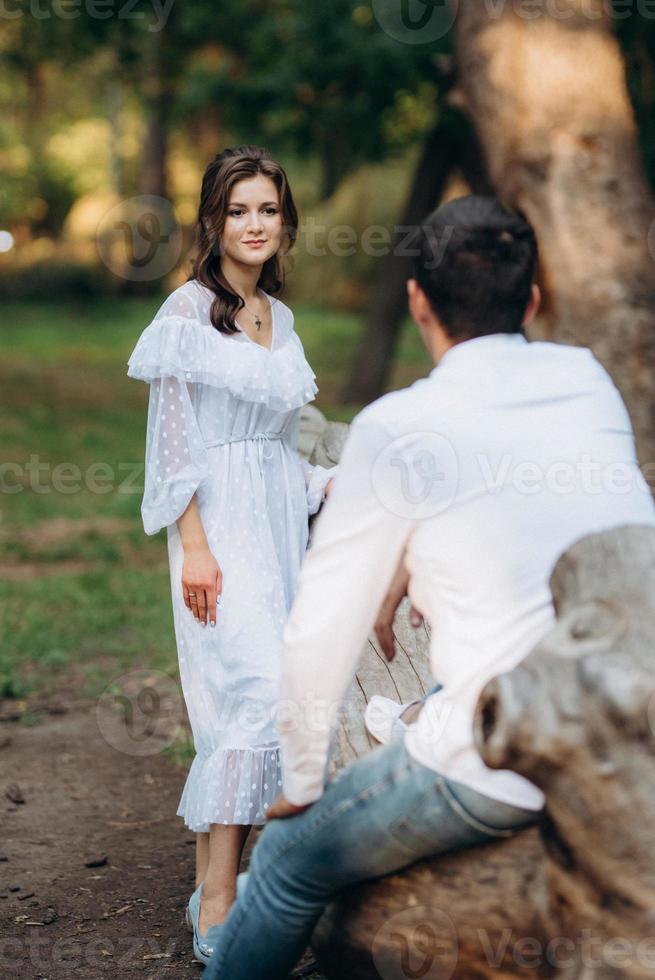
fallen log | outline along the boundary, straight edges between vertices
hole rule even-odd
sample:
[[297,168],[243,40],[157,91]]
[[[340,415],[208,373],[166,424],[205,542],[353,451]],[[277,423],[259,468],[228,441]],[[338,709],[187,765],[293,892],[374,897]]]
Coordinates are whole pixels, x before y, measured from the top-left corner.
[[[521,977],[596,980],[655,976],[655,673],[653,669],[655,629],[655,529],[643,527],[625,527],[585,537],[561,556],[551,580],[557,625],[516,669],[488,683],[479,699],[475,723],[476,745],[489,766],[516,770],[541,787],[548,801],[541,826],[524,830],[513,838],[420,862],[402,872],[348,890],[328,907],[314,934],[313,947],[328,980],[435,980]],[[354,716],[349,712],[345,742],[356,755],[365,750],[366,738],[353,734]],[[370,648],[365,655],[369,667],[376,654]]]

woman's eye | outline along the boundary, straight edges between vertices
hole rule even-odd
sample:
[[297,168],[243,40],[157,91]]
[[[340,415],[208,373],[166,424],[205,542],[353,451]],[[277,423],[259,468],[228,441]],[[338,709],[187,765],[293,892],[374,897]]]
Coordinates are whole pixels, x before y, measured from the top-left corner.
[[[228,212],[229,216],[237,218],[243,216],[244,212],[242,209],[235,209]],[[270,207],[263,209],[264,213],[270,215],[274,215],[278,213],[278,209],[274,207]]]

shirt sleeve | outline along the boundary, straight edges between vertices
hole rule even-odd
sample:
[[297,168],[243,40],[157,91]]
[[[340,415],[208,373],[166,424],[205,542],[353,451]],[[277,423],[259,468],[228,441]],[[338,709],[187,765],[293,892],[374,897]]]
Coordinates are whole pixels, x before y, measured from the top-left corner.
[[301,452],[298,447],[300,438],[300,411],[297,411],[289,426],[290,442],[300,461],[305,482],[306,490],[308,511],[309,515],[316,514],[321,506],[326,485],[331,478],[335,477],[339,470],[339,465],[325,467],[320,464],[311,464]]
[[339,464],[339,476],[315,525],[313,543],[305,556],[299,578],[299,586],[284,632],[285,649],[282,668],[281,698],[278,710],[278,729],[281,743],[284,794],[291,803],[304,806],[322,796],[333,724],[385,595],[414,524],[412,518],[394,503],[396,471],[384,458],[392,438],[384,426],[359,415],[352,424]]
[[197,420],[196,409],[199,385],[164,376],[150,381],[146,440],[144,490],[141,508],[144,529],[148,536],[175,522],[185,511],[194,494],[209,476],[208,456]]
[[312,515],[317,513],[323,500],[325,488],[330,479],[335,477],[339,469],[339,465],[327,468],[319,464],[311,464],[303,456],[301,459],[307,492],[308,514]]

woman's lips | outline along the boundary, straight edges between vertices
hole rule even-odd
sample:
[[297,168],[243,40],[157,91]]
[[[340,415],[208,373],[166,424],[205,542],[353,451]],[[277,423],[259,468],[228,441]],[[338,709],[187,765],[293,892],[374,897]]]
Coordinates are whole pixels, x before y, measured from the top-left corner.
[[243,243],[250,248],[257,249],[262,247],[265,243],[265,241],[251,241]]

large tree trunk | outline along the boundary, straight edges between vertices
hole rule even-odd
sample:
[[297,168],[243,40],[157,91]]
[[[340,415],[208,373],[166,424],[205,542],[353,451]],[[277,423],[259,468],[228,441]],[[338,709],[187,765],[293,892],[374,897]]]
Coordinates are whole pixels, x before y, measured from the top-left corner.
[[316,135],[320,147],[319,156],[321,164],[321,199],[326,200],[332,197],[341,182],[351,168],[351,158],[349,152],[348,138],[345,133],[336,131],[326,132],[322,130]]
[[655,460],[655,388],[652,375],[655,359],[654,225],[655,211],[639,154],[635,122],[626,87],[624,65],[603,0],[559,0],[556,8],[547,0],[532,0],[526,5],[470,0],[458,5],[457,39],[460,85],[485,153],[491,179],[503,202],[521,209],[537,229],[546,304],[534,336],[590,346],[612,375],[627,402],[635,426],[641,461],[645,464]]
[[112,188],[117,197],[121,198],[126,195],[126,187],[124,163],[121,148],[122,135],[121,118],[121,113],[124,103],[124,93],[122,80],[118,74],[109,81],[107,89],[107,116],[110,127],[110,163]]
[[180,65],[174,41],[174,23],[170,19],[166,30],[156,30],[147,32],[144,37],[144,64],[142,90],[145,120],[145,133],[138,180],[139,194],[157,196],[167,200],[169,192],[168,165],[168,147],[170,116],[177,88]]
[[416,227],[438,203],[450,174],[465,163],[469,163],[473,154],[469,127],[449,116],[435,128],[427,140],[413,178],[412,184],[399,226],[401,230],[394,238],[394,246],[380,262],[379,271],[372,292],[364,330],[360,338],[350,374],[341,397],[348,403],[368,403],[384,393],[402,323],[407,310],[407,303],[405,283],[412,270],[412,258],[406,254],[407,229]]

